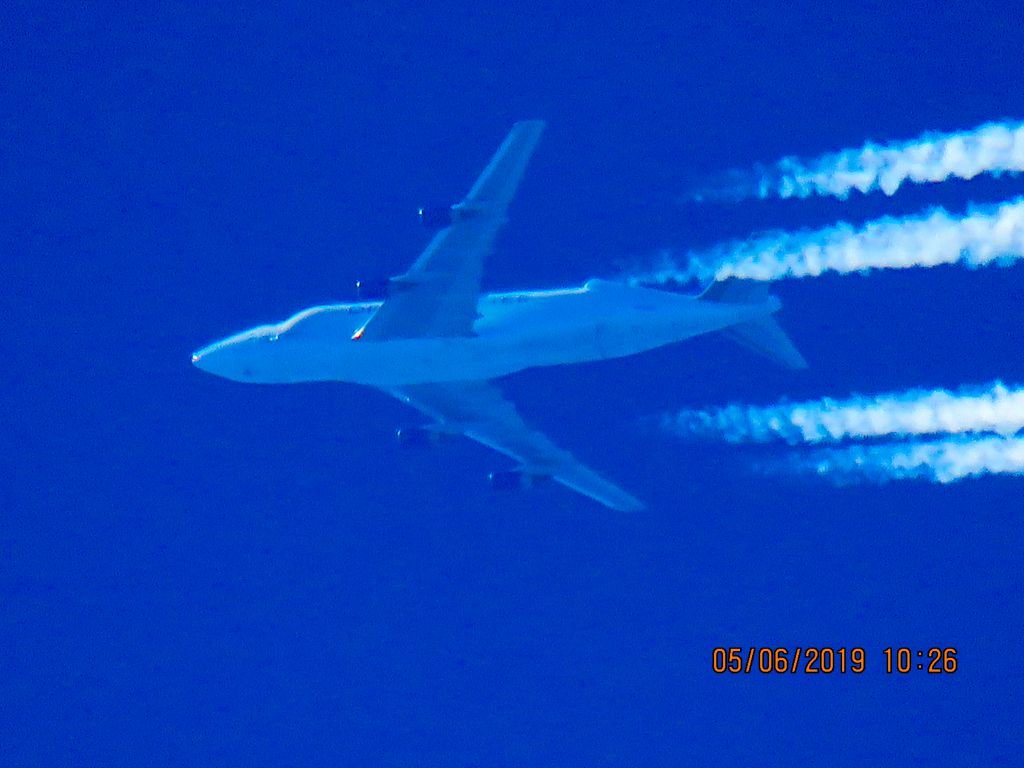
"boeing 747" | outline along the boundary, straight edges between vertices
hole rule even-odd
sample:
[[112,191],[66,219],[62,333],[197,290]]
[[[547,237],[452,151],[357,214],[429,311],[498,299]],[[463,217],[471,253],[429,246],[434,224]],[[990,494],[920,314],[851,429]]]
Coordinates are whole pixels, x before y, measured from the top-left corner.
[[505,219],[508,208],[545,125],[540,121],[517,122],[465,199],[449,207],[420,209],[422,223],[438,229],[427,247],[407,272],[388,280],[383,301],[323,305],[303,310],[283,322],[252,328],[209,345],[192,354],[192,362],[200,369],[231,380],[248,383],[347,382],[375,387],[422,412],[431,421],[427,426],[399,430],[399,440],[408,443],[433,443],[446,434],[463,435],[514,459],[516,467],[489,476],[496,487],[528,487],[547,477],[616,510],[641,510],[641,501],[591,470],[526,423],[490,380],[533,367],[562,365],[629,356],[716,330],[790,368],[806,367],[803,358],[771,316],[781,307],[765,283],[731,280],[714,283],[698,297],[592,278],[580,287],[480,294],[483,264]]

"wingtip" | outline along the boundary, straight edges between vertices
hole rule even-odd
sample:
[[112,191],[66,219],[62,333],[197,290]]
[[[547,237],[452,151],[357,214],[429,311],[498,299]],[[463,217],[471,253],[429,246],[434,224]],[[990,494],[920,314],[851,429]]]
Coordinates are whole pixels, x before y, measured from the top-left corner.
[[641,501],[627,492],[617,488],[614,495],[593,496],[591,497],[613,510],[627,513],[640,512],[646,510],[646,505]]

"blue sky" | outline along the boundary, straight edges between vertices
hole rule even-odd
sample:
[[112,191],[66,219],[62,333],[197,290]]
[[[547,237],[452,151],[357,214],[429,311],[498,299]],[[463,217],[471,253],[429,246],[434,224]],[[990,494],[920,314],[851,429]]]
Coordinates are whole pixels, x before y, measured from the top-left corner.
[[[1,70],[4,291],[3,525],[0,534],[0,761],[7,765],[713,765],[1014,764],[1021,735],[1021,479],[998,476],[940,487],[923,481],[845,486],[749,471],[772,448],[681,443],[651,427],[648,417],[674,409],[1024,380],[1022,268],[968,270],[955,267],[780,282],[781,320],[812,365],[806,374],[777,370],[739,348],[709,337],[623,361],[522,373],[500,383],[530,422],[650,503],[643,515],[615,515],[555,487],[526,496],[492,496],[483,478],[506,462],[469,442],[410,456],[396,446],[392,431],[419,418],[383,395],[349,386],[242,387],[193,370],[188,353],[212,339],[320,302],[353,298],[356,279],[400,273],[426,243],[415,208],[460,198],[515,119],[544,118],[549,124],[484,279],[494,290],[572,284],[651,259],[660,248],[699,249],[769,228],[797,229],[1007,200],[1024,192],[1020,178],[982,178],[837,199],[683,203],[684,192],[720,170],[1024,116],[1019,94],[1019,25],[1013,4],[958,4],[928,9],[879,3],[583,4],[343,4],[266,6],[177,3],[126,6],[10,4],[0,21],[7,66]],[[714,646],[864,646],[870,667],[862,676],[717,676],[710,669]],[[956,675],[885,675],[881,650],[956,646],[962,666]]]

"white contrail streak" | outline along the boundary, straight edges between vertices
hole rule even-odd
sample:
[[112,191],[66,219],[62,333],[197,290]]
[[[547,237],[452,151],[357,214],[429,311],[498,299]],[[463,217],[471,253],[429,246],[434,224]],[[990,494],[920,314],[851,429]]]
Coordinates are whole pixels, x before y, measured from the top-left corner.
[[944,484],[967,478],[993,474],[1024,475],[1024,438],[988,437],[982,438],[900,443],[881,445],[855,446],[817,451],[809,455],[796,455],[790,458],[788,468],[794,471],[815,473],[841,483],[859,479],[881,481],[892,479],[921,478]]
[[880,144],[870,142],[858,149],[847,149],[806,160],[789,156],[768,167],[759,167],[752,171],[734,171],[727,174],[723,183],[693,196],[697,201],[705,197],[735,199],[754,197],[804,198],[813,195],[846,198],[854,188],[864,193],[880,188],[886,195],[893,195],[904,182],[923,183],[940,182],[952,177],[967,179],[986,173],[994,175],[1024,172],[1024,122],[992,122],[971,130],[949,133],[929,133],[913,140]]
[[995,263],[1006,265],[1024,257],[1024,197],[995,206],[973,206],[964,215],[956,216],[938,208],[920,216],[879,219],[858,227],[843,223],[822,230],[791,233],[772,233],[725,245],[675,261],[669,253],[663,254],[663,263],[655,270],[626,276],[629,282],[635,284],[660,284],[715,280],[732,277],[768,281],[782,278],[816,276],[829,272],[844,274],[880,269],[900,269],[955,264],[977,267]]
[[744,405],[731,405],[718,409],[686,410],[662,417],[662,427],[680,436],[722,439],[731,443],[764,442],[780,439],[793,443],[813,443],[858,438],[936,434],[993,433],[1008,436],[1024,429],[1024,388],[1009,388],[997,381],[986,389],[964,390],[955,393],[945,390],[919,390],[868,397],[857,396],[843,400],[829,399],[764,407]]

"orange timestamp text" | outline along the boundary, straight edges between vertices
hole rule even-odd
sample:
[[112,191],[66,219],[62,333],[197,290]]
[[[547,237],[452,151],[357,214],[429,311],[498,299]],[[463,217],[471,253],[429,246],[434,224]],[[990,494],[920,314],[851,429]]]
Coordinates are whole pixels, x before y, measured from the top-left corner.
[[[868,655],[864,647],[831,647],[827,646],[795,647],[715,647],[712,651],[712,671],[717,674],[748,674],[752,673],[771,674],[863,674],[868,666]],[[957,649],[934,647],[919,650],[906,647],[888,647],[882,652],[885,672],[903,674],[919,671],[931,674],[952,674],[958,670]]]

